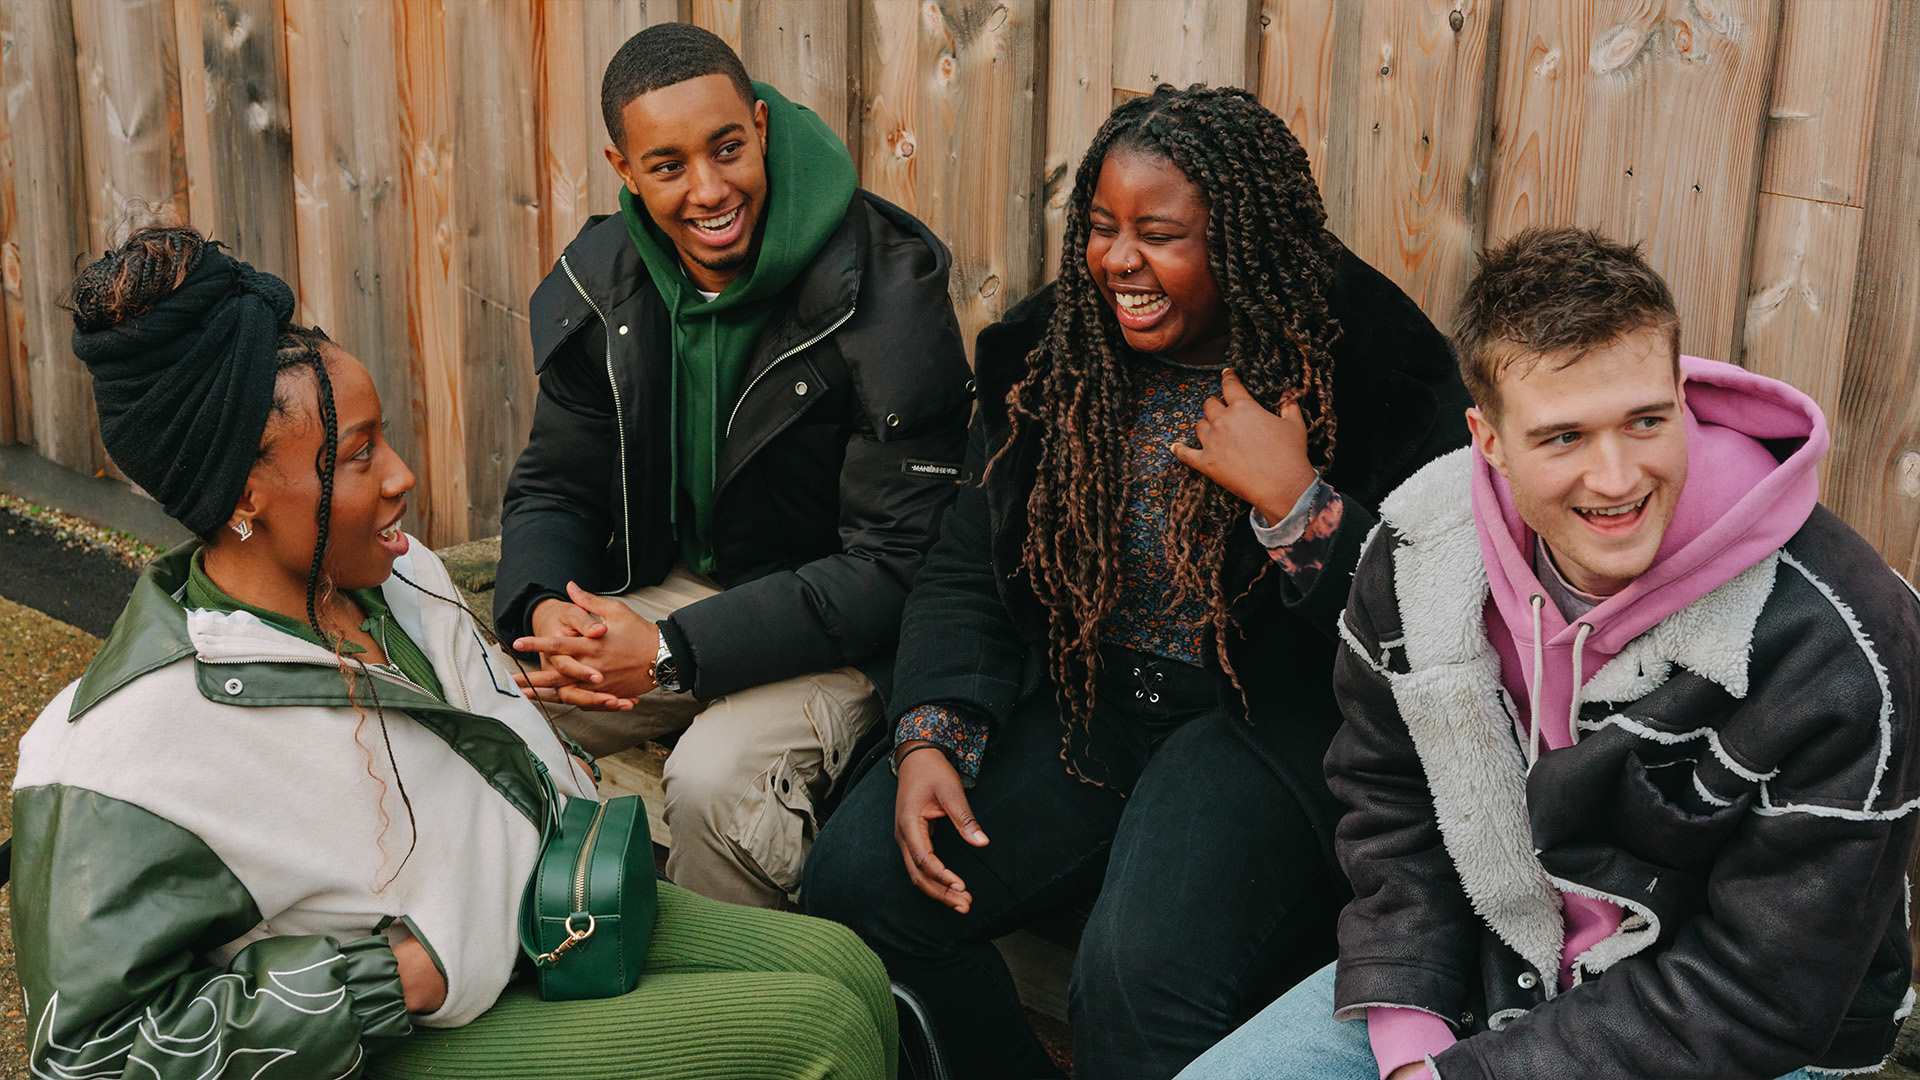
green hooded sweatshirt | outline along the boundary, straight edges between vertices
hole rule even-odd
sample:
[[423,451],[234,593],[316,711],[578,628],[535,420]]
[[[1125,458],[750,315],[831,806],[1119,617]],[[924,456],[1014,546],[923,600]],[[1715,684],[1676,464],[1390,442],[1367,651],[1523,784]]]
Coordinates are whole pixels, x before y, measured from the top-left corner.
[[713,573],[712,517],[720,441],[757,339],[774,312],[774,301],[806,268],[843,220],[857,184],[856,168],[844,144],[815,113],[786,99],[770,85],[755,82],[755,93],[768,106],[767,193],[758,224],[758,249],[754,261],[715,298],[707,301],[684,273],[677,251],[630,192],[622,188],[619,201],[629,234],[671,316],[673,473],[694,508],[690,529],[679,520],[679,498],[672,500],[672,518],[685,564],[700,575]]

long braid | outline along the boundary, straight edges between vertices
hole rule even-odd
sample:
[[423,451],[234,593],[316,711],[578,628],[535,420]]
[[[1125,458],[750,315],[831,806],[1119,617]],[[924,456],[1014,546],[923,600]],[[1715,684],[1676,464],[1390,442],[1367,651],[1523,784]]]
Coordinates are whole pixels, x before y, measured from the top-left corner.
[[[331,507],[338,456],[337,409],[329,372],[320,346],[329,340],[318,328],[290,326],[283,331],[277,356],[280,370],[306,366],[315,378],[317,409],[322,428],[322,440],[313,463],[320,483],[320,494],[315,513],[316,539],[306,584],[305,602],[308,624],[322,640],[332,642],[336,661],[347,687],[349,702],[359,717],[352,736],[365,758],[366,772],[380,789],[377,805],[382,825],[375,842],[385,859],[386,833],[391,823],[384,806],[385,782],[374,770],[371,751],[360,738],[367,714],[360,703],[358,689],[363,685],[370,697],[396,787],[408,815],[410,842],[406,853],[385,882],[375,884],[376,893],[395,880],[416,850],[419,836],[415,812],[398,765],[376,683],[364,662],[354,658],[357,676],[343,652],[344,636],[327,630],[319,618],[320,608],[331,608],[335,593],[332,577],[324,572],[324,561],[330,538]],[[276,398],[275,409],[285,413],[289,407],[285,400]]]
[[[1072,727],[1088,725],[1097,698],[1099,631],[1118,601],[1121,585],[1116,572],[1127,494],[1124,443],[1139,385],[1132,372],[1138,364],[1086,267],[1090,205],[1104,160],[1114,152],[1140,152],[1168,160],[1199,188],[1208,206],[1208,260],[1228,316],[1227,360],[1252,396],[1271,410],[1295,398],[1307,423],[1309,460],[1324,472],[1333,459],[1332,349],[1341,331],[1327,304],[1339,244],[1325,228],[1325,212],[1303,149],[1283,122],[1243,89],[1159,86],[1152,95],[1120,104],[1097,133],[1077,171],[1068,212],[1053,314],[1042,340],[1027,356],[1028,374],[1007,394],[1012,434],[995,455],[991,470],[1028,424],[1037,429],[1041,447],[1021,556],[1030,587],[1048,612],[1048,662],[1064,716],[1061,757],[1067,760]],[[1231,603],[1221,578],[1226,539],[1246,505],[1195,471],[1179,478],[1163,534],[1175,586],[1169,609],[1193,597],[1205,598],[1219,662],[1235,687],[1241,686],[1227,653]]]

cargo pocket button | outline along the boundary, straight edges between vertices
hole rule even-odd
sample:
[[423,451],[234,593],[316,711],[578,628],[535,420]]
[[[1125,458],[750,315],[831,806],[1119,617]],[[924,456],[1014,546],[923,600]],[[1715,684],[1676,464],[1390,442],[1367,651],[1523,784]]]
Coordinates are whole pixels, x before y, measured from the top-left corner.
[[796,396],[804,397],[809,393],[810,387],[804,380],[795,382],[793,390]]
[[224,689],[227,694],[232,695],[238,695],[242,692],[244,687],[242,681],[237,678],[230,678],[224,682]]

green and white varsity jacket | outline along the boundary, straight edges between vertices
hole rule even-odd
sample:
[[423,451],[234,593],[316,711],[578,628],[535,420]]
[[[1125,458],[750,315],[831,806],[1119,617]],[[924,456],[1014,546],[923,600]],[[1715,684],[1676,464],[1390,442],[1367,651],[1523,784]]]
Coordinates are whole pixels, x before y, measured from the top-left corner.
[[[21,741],[14,802],[13,929],[29,1017],[31,1066],[36,1077],[345,1077],[357,1074],[369,1041],[406,1035],[413,1024],[458,1027],[489,1009],[510,979],[518,952],[517,916],[549,803],[543,770],[561,793],[591,798],[593,784],[510,680],[514,667],[450,598],[458,595],[441,562],[415,540],[381,591],[398,622],[427,655],[447,694],[445,703],[386,668],[355,676],[354,698],[332,653],[240,613],[185,609],[180,600],[195,543],[169,553],[148,569],[92,666],[49,705]],[[392,945],[405,933],[420,939],[445,975],[449,992],[440,1010],[411,1018],[404,1009]],[[389,764],[375,701],[399,772]],[[418,828],[410,831],[402,781]]]

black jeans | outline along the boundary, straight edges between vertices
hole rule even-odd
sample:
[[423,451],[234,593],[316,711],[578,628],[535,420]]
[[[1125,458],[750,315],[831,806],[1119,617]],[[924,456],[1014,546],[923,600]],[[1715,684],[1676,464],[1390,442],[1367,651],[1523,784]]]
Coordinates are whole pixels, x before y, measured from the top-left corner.
[[940,859],[969,885],[974,905],[964,917],[926,897],[910,883],[892,833],[896,779],[883,764],[862,777],[817,839],[802,887],[805,911],[850,925],[881,956],[892,976],[924,997],[959,1080],[1004,1080],[1057,1075],[1020,1010],[1010,975],[991,941],[1057,909],[1096,898],[1076,956],[1069,995],[1076,1077],[1140,1080],[1169,1077],[1334,954],[1334,921],[1345,892],[1323,862],[1321,845],[1284,786],[1251,750],[1220,701],[1216,674],[1111,648],[1105,651],[1089,773],[1119,784],[1099,788],[1069,777],[1060,758],[1060,717],[1049,692],[1027,701],[993,735],[969,801],[991,843],[977,850],[936,821],[933,844]]

